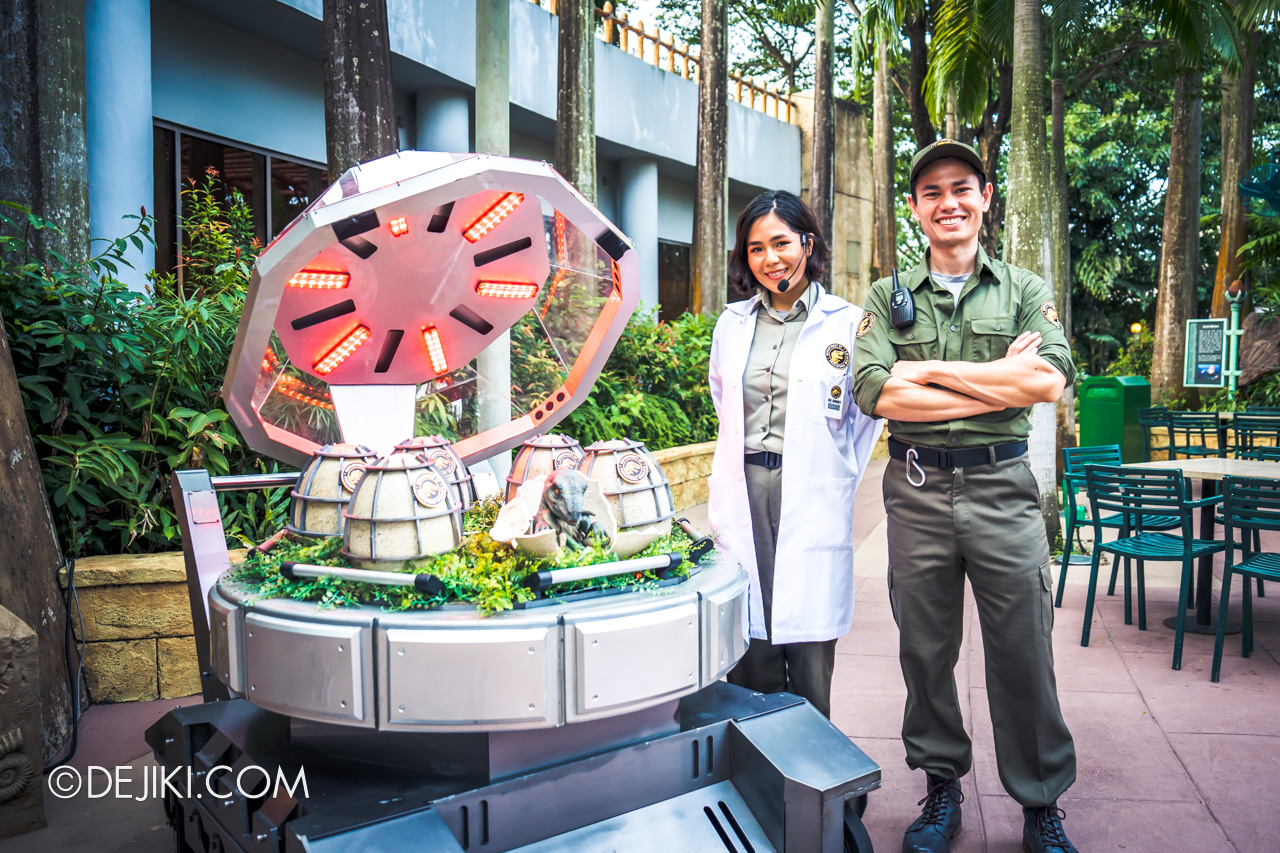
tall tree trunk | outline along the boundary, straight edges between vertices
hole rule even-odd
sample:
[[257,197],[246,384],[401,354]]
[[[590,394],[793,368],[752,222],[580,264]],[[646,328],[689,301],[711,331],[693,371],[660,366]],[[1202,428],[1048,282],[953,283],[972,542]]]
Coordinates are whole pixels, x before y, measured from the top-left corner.
[[1180,401],[1184,393],[1183,378],[1186,321],[1191,311],[1198,266],[1202,73],[1198,70],[1176,75],[1171,124],[1171,143],[1158,282],[1151,384],[1153,401],[1161,404]]
[[907,95],[912,124],[912,128],[917,148],[921,148],[936,141],[936,133],[931,120],[927,103],[923,91],[924,83],[928,68],[928,51],[926,18],[923,13],[909,18],[903,28],[909,42],[909,65]]
[[323,57],[325,126],[329,175],[334,180],[351,167],[395,152],[399,149],[392,93],[388,22],[386,0],[323,0]]
[[[1040,0],[1015,0],[1012,61],[1012,102],[1005,249],[1006,261],[1041,275],[1053,289],[1053,261],[1050,213],[1054,198],[1050,182],[1050,158],[1045,137],[1044,92],[1043,18]],[[1049,542],[1057,540],[1060,525],[1056,492],[1056,417],[1054,404],[1037,404],[1033,409],[1029,451],[1031,466],[1039,487],[1041,509]]]
[[834,177],[835,159],[833,55],[834,47],[834,0],[818,0],[816,5],[815,26],[815,82],[811,161],[811,179],[808,197],[819,226],[828,243],[834,245]]
[[[1051,210],[1051,220],[1053,247],[1053,281],[1058,313],[1068,343],[1073,344],[1071,259],[1069,225],[1069,192],[1065,168],[1065,148],[1064,119],[1065,103],[1060,40],[1055,32],[1053,38],[1053,60],[1051,90],[1051,184],[1054,198]],[[1057,437],[1055,459],[1060,480],[1062,463],[1061,449],[1077,445],[1076,430],[1074,385],[1068,384],[1056,407]]]
[[945,122],[945,137],[951,139],[960,139],[960,123],[958,115],[958,91],[952,86],[947,92]]
[[727,0],[702,0],[701,44],[698,71],[699,99],[699,116],[696,165],[697,175],[695,204],[690,305],[694,310],[714,317],[724,308],[727,283],[726,214],[727,200],[727,135],[728,113],[727,90]]
[[594,203],[597,189],[596,162],[596,136],[594,126],[594,5],[592,0],[560,0],[557,11],[559,28],[556,129],[555,134],[555,162],[557,170],[585,197]]
[[871,266],[872,281],[888,275],[896,265],[896,214],[894,200],[894,169],[893,120],[888,41],[882,38],[877,41],[873,102],[873,236]]
[[1217,259],[1211,310],[1212,317],[1227,317],[1229,312],[1225,295],[1227,287],[1238,277],[1239,261],[1236,254],[1247,238],[1247,229],[1240,193],[1240,184],[1252,166],[1252,141],[1257,32],[1252,30],[1249,34],[1250,45],[1240,74],[1222,73],[1221,130],[1222,138],[1221,175],[1222,187],[1220,244]]
[[1005,136],[1008,132],[1012,100],[1012,67],[1007,63],[1001,63],[996,70],[996,76],[989,84],[989,96],[981,126],[977,134],[977,144],[988,180],[994,185],[990,209],[984,220],[980,238],[985,251],[992,257],[1000,256],[1000,237],[1005,208],[1005,195],[1001,192],[998,171],[1000,150]]

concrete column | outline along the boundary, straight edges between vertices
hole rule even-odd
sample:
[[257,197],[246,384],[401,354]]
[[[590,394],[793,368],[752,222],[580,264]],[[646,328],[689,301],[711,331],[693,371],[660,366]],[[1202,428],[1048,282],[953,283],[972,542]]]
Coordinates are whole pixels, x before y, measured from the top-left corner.
[[619,225],[623,231],[635,244],[639,263],[641,301],[646,305],[656,305],[658,300],[658,168],[656,160],[649,158],[628,158],[620,162],[619,211]]
[[420,89],[416,94],[417,134],[417,150],[456,153],[470,152],[470,128],[471,112],[469,100],[465,90],[437,87]]
[[[153,128],[150,10],[150,0],[85,0],[86,112],[91,238],[117,238],[134,227],[122,217],[139,214],[141,206],[154,211]],[[154,268],[154,248],[145,243],[141,253],[131,246],[125,256],[135,268],[121,267],[118,277],[134,289],[141,290],[145,285],[145,273]]]

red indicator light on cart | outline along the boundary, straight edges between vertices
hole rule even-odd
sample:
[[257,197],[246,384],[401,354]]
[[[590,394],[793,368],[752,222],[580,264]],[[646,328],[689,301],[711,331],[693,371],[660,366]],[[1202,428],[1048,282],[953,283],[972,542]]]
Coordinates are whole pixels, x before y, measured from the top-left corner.
[[314,365],[314,371],[321,375],[326,375],[346,360],[360,346],[369,339],[371,332],[369,328],[363,325],[359,325]]
[[512,192],[505,195],[464,230],[463,235],[469,242],[474,243],[490,232],[501,222],[515,210],[524,199],[524,194]]
[[443,374],[449,370],[438,331],[434,325],[423,329],[423,337],[427,347],[433,370],[438,374]]
[[350,275],[346,273],[323,271],[304,270],[295,275],[288,280],[288,285],[292,287],[315,289],[339,289],[348,288],[350,281]]
[[408,232],[407,218],[400,217],[389,221],[388,226],[392,234],[397,237],[402,236]]
[[536,284],[524,282],[480,281],[476,287],[476,293],[481,296],[501,298],[533,298],[538,292],[539,288]]

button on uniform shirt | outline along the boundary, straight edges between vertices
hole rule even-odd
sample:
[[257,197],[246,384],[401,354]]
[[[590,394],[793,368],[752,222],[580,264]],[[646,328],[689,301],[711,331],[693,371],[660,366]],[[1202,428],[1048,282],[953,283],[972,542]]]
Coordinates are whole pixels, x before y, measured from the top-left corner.
[[[956,299],[941,282],[931,279],[927,257],[900,278],[903,286],[914,294],[916,324],[901,330],[891,326],[889,307],[892,281],[889,277],[874,283],[865,303],[866,312],[855,339],[854,400],[863,412],[872,414],[893,364],[899,360],[935,360],[988,362],[1003,358],[1015,337],[1026,330],[1039,332],[1042,338],[1038,354],[1062,373],[1069,384],[1074,378],[1074,363],[1058,317],[1051,288],[1036,274],[989,258],[979,246],[975,273],[969,276]],[[1030,407],[1012,408],[962,419],[918,422],[888,421],[889,433],[908,443],[940,448],[973,447],[1026,438],[1030,430]]]
[[756,325],[743,377],[744,429],[744,453],[766,451],[782,454],[787,388],[791,358],[801,330],[816,296],[816,286],[811,282],[789,312],[784,313],[774,309],[770,300],[771,292],[764,290],[757,308]]

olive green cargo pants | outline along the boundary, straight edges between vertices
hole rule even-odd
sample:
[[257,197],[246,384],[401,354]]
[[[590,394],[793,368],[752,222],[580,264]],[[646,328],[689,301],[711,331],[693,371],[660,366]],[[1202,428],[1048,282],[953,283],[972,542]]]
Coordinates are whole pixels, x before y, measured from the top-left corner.
[[971,767],[971,742],[965,731],[953,673],[963,634],[964,583],[967,576],[972,587],[982,630],[987,688],[999,774],[1005,789],[1025,808],[1051,805],[1076,780],[1074,744],[1060,712],[1054,673],[1051,637],[1053,618],[1049,553],[1034,478],[1025,457],[950,471],[924,466],[926,481],[918,488],[908,483],[905,463],[892,459],[882,479],[887,518],[890,599],[900,631],[900,663],[908,693],[902,731],[909,766],[955,780],[965,775]]

